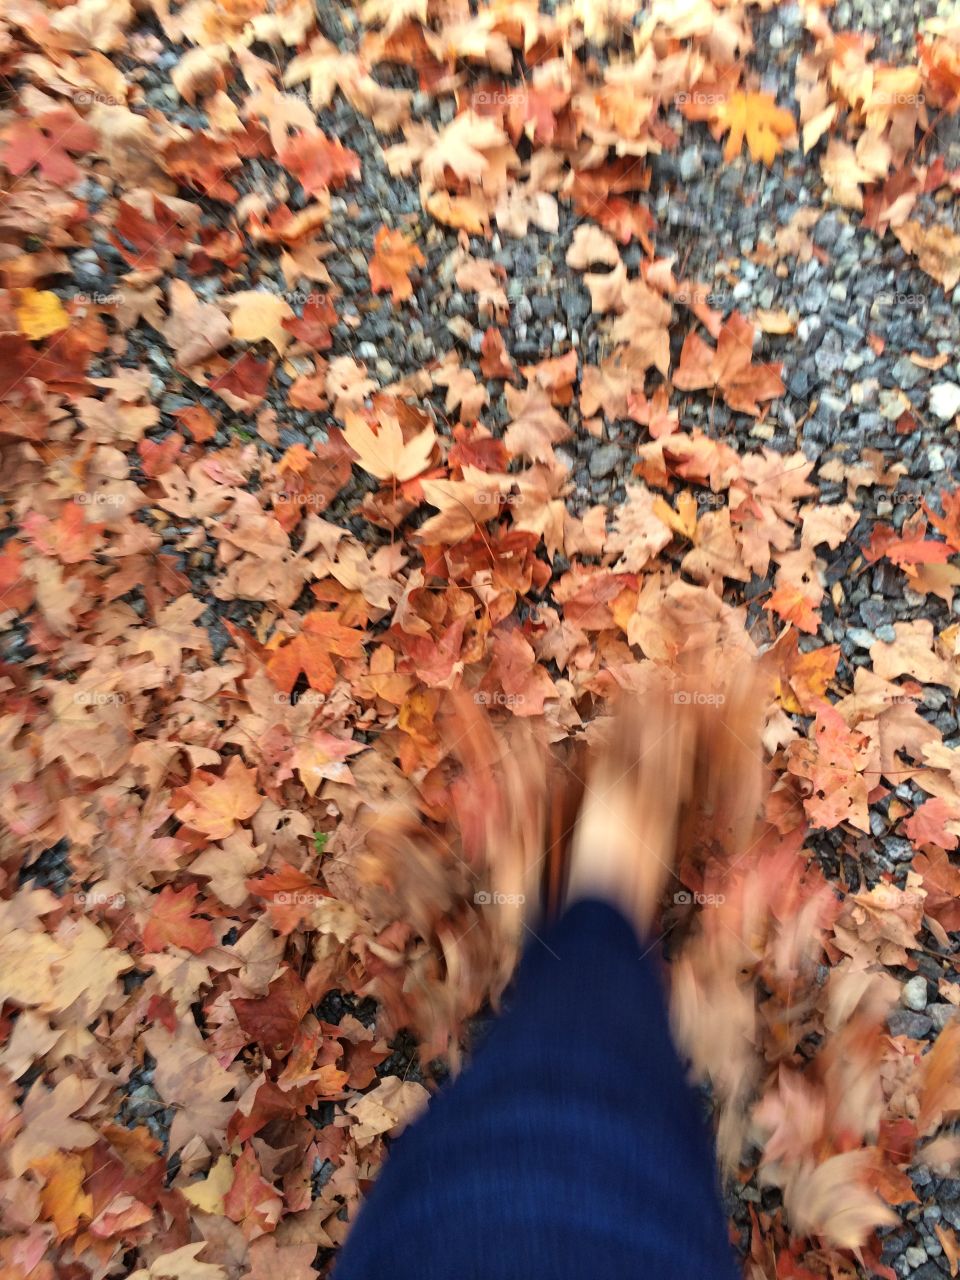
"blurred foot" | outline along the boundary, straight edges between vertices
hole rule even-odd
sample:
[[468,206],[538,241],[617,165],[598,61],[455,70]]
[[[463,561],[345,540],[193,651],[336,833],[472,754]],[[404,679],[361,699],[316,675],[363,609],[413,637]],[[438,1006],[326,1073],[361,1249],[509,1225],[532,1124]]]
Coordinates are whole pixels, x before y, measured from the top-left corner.
[[674,692],[663,678],[641,697],[631,697],[611,718],[604,743],[598,747],[587,772],[584,796],[572,844],[566,903],[591,897],[609,901],[628,916],[641,936],[649,933],[656,907],[675,865],[677,834],[683,807],[690,798],[695,768],[697,717],[674,701]]

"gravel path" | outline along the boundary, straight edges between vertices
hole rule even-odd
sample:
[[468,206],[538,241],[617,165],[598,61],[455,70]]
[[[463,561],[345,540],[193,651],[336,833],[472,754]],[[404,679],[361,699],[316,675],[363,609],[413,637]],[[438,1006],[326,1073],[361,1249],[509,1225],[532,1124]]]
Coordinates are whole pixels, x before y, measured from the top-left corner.
[[[678,277],[703,284],[709,305],[721,313],[787,312],[790,331],[761,338],[763,358],[783,361],[786,392],[755,418],[699,393],[681,397],[681,424],[748,453],[765,446],[787,456],[799,449],[816,467],[820,503],[855,502],[858,523],[833,551],[821,546],[826,588],[817,632],[800,637],[801,653],[838,643],[837,687],[848,691],[876,641],[894,641],[896,623],[929,619],[938,635],[960,614],[960,597],[916,593],[888,558],[866,563],[862,550],[878,521],[898,529],[925,504],[940,511],[940,492],[957,486],[960,384],[960,286],[946,293],[892,235],[866,231],[860,214],[828,202],[818,162],[798,149],[786,150],[768,169],[745,155],[725,163],[722,144],[675,109],[666,116],[681,143],[650,159],[649,205],[656,221],[656,257],[675,257]],[[385,135],[339,94],[316,115],[321,128],[360,156],[361,179],[332,195],[324,235],[334,247],[325,263],[340,297],[328,357],[354,356],[382,386],[410,378],[451,351],[486,385],[491,399],[482,420],[499,437],[511,421],[503,381],[483,378],[479,362],[486,324],[474,294],[458,286],[449,263],[459,246],[502,267],[509,311],[500,327],[512,363],[522,367],[575,349],[582,365],[598,365],[609,352],[609,318],[592,312],[590,291],[565,259],[581,219],[561,200],[559,231],[483,237],[445,227],[424,212],[416,179],[391,176],[384,158]],[[150,371],[149,400],[161,414],[145,438],[159,444],[180,427],[174,415],[199,403],[220,413],[210,450],[255,440],[264,468],[294,446],[327,443],[333,416],[290,405],[291,367],[278,366],[263,403],[277,413],[276,439],[258,438],[252,414],[230,408],[183,377],[169,345],[149,322],[130,328],[121,366]],[[570,471],[569,513],[581,517],[599,503],[611,514],[622,507],[647,430],[629,417],[605,423],[597,436],[584,430],[576,407],[564,412],[574,431],[555,451]],[[217,539],[194,521],[147,509],[139,514],[207,610],[200,619],[216,663],[232,650],[231,624],[256,633],[261,601],[215,598]],[[825,875],[850,893],[875,886],[886,872],[901,884],[915,850],[890,819],[891,798],[915,807],[923,793],[907,780],[870,808],[871,835],[851,844],[849,832],[816,830],[809,842]],[[960,1230],[960,1180],[911,1169],[917,1201],[899,1205],[900,1225],[883,1229],[882,1262],[898,1276],[929,1280],[952,1273],[935,1229],[939,1222]],[[75,190],[88,203],[91,243],[65,247],[67,267],[50,287],[64,303],[114,296],[130,263],[110,235],[115,196],[107,164],[88,168]],[[191,44],[173,44],[147,8],[127,29],[128,51],[111,53],[115,64],[140,83],[143,106],[192,131],[207,124],[201,105],[185,102],[170,78]],[[892,1034],[933,1042],[957,1011],[940,996],[940,980],[956,978],[957,940],[940,949],[931,946],[917,957],[917,972],[890,966],[903,992],[887,1023]],[[789,3],[750,13],[756,46],[750,58],[760,89],[794,108],[798,61],[812,48],[800,5]],[[935,5],[841,1],[828,13],[833,26],[874,32],[879,54],[895,62],[911,59],[918,26],[938,11]],[[371,290],[368,266],[382,224],[412,232],[425,258],[405,306]],[[174,1113],[154,1086],[155,1063],[149,1056],[128,1076],[120,1123],[143,1123],[165,1143]],[[368,551],[391,544],[391,534],[358,514],[359,503],[379,485],[357,467],[323,517],[358,537]],[[65,894],[80,874],[67,839],[31,853],[18,881]],[[412,69],[390,65],[377,71],[383,86],[412,91],[412,118],[439,127],[454,118],[454,99],[422,90]],[[292,295],[277,253],[263,251],[231,267],[230,291],[259,288]],[[731,1192],[730,1211],[745,1257],[751,1248],[753,1212],[778,1208],[781,1193],[751,1181]],[[956,700],[943,685],[924,684],[918,709],[951,749],[960,747]],[[728,598],[747,606],[747,629],[764,630],[777,565],[728,590]],[[240,199],[270,196],[287,177],[275,160],[255,157],[232,175]],[[377,1068],[379,1078],[427,1079],[414,1040],[401,1035]],[[318,0],[318,30],[345,52],[359,47],[353,12]],[[960,115],[936,119],[929,145],[949,170],[960,170]],[[10,615],[1,646],[6,664],[36,663],[28,621]],[[376,1006],[330,988],[319,1016],[332,1025],[349,1015],[372,1025]],[[178,258],[168,274],[187,280],[199,299],[215,302],[223,291],[222,274],[196,275]],[[960,231],[957,202],[939,192],[920,195],[916,210]],[[843,471],[860,463],[879,473],[899,467],[895,482],[850,484]],[[228,223],[229,202],[190,192],[211,223]],[[442,387],[422,395],[443,432],[451,426]],[[110,351],[99,350],[90,362],[89,377],[112,377],[119,366]],[[647,256],[635,239],[620,254],[632,273]],[[549,565],[553,585],[570,569],[569,559],[558,553]],[[301,187],[290,181],[289,205],[296,212],[309,203]],[[148,604],[135,587],[126,597],[133,612],[144,618]],[[131,480],[149,482],[135,452],[128,455]],[[802,226],[790,251],[778,249],[784,228]],[[334,1168],[317,1157],[315,1194]],[[259,51],[288,63],[292,51],[270,45]],[[671,333],[671,360],[679,362],[684,333]],[[373,740],[365,724],[354,735],[358,744]],[[127,995],[145,977],[125,975]],[[601,66],[615,51],[592,50]],[[324,1247],[316,1261],[322,1268],[333,1254]],[[315,1118],[329,1125],[333,1107]]]

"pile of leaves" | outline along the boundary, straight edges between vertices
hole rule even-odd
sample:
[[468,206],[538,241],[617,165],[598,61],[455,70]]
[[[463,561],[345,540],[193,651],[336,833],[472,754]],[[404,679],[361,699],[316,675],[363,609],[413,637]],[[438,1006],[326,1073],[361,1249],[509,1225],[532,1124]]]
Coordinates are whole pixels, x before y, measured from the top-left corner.
[[[490,822],[503,815],[502,845],[540,838],[484,727],[489,713],[506,750],[530,755],[530,725],[552,743],[583,739],[608,701],[641,695],[653,668],[684,673],[693,654],[760,660],[770,677],[763,738],[771,774],[761,833],[745,848],[723,849],[701,831],[679,870],[686,889],[725,900],[691,914],[674,968],[677,1030],[719,1102],[721,1149],[729,1167],[782,1189],[782,1207],[755,1212],[746,1266],[754,1278],[851,1276],[855,1257],[889,1280],[876,1234],[914,1194],[906,1169],[955,1156],[942,1127],[960,1114],[960,1029],[950,1024],[932,1047],[884,1028],[897,987],[887,971],[953,953],[959,922],[959,755],[922,713],[926,686],[960,691],[960,628],[902,621],[854,673],[820,629],[844,604],[844,585],[825,580],[830,555],[856,538],[861,569],[885,560],[913,591],[950,604],[960,577],[960,492],[933,495],[902,528],[858,526],[858,490],[893,491],[904,469],[867,450],[860,459],[742,449],[686,422],[686,405],[718,400],[757,425],[784,389],[777,342],[794,324],[786,312],[718,313],[673,259],[658,257],[646,159],[705,129],[725,140],[725,162],[770,165],[799,145],[820,160],[822,198],[859,211],[948,290],[960,280],[960,237],[921,211],[944,208],[960,182],[931,151],[933,118],[960,106],[960,26],[931,23],[910,66],[884,66],[864,35],[832,31],[823,9],[804,6],[810,53],[796,69],[797,113],[759,88],[749,9],[735,2],[579,0],[542,14],[530,0],[371,0],[340,13],[351,38],[336,44],[319,30],[313,0],[6,2],[0,20],[0,69],[10,90],[0,111],[0,437],[4,501],[0,604],[10,643],[3,666],[0,1101],[3,1267],[12,1278],[310,1276],[327,1266],[394,1134],[425,1102],[442,1060],[455,1063],[466,1020],[502,991],[517,949],[517,918],[486,905]],[[438,242],[437,280],[467,296],[484,329],[479,362],[458,349],[390,385],[351,350],[358,318],[331,275],[336,208],[359,213],[362,159],[319,122],[341,98],[379,134],[388,172],[418,186],[422,215],[382,224],[368,266],[370,290],[407,315]],[[580,222],[565,257],[604,326],[604,358],[587,364],[576,347],[518,367],[502,330],[510,312],[503,270],[485,250],[490,238],[556,231],[562,201]],[[642,439],[624,503],[573,510],[564,441],[626,419]],[[814,850],[826,832],[843,875],[866,854],[876,812],[917,851],[909,866],[868,886],[825,880]],[[70,281],[77,255],[108,244],[125,268],[111,293],[80,293]],[[814,206],[764,248],[770,262],[811,253]],[[280,445],[290,411],[314,413],[324,441]],[[140,81],[169,66],[169,115],[147,103]],[[166,353],[167,389],[143,362],[144,335]],[[847,483],[847,501],[818,504],[818,479]],[[502,391],[510,422],[497,430],[488,409]],[[771,575],[770,593],[746,597],[747,585]],[[350,494],[350,520],[324,518]]]

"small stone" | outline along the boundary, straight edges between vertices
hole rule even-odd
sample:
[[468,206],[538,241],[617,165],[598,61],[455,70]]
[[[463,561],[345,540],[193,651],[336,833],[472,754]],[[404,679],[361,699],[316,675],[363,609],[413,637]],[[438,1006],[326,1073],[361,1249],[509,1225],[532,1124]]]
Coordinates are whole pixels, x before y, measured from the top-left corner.
[[929,1259],[926,1250],[921,1246],[914,1245],[909,1247],[905,1251],[904,1256],[911,1269],[916,1269]]
[[913,1039],[924,1039],[932,1029],[932,1020],[923,1014],[908,1010],[896,1010],[888,1015],[887,1024],[892,1035],[903,1035]]
[[942,1031],[946,1024],[957,1016],[958,1011],[957,1007],[950,1004],[937,1002],[927,1006],[927,1012],[931,1019],[935,1030]]
[[938,444],[931,444],[927,450],[927,458],[929,469],[931,473],[945,470],[947,465],[942,450]]
[[592,453],[588,464],[590,476],[595,479],[601,479],[610,475],[617,468],[622,456],[621,449],[616,444],[608,444],[602,446]]
[[927,1007],[927,984],[922,975],[916,975],[907,981],[901,990],[900,1003],[906,1009],[922,1012]]
[[846,634],[856,648],[868,651],[875,642],[876,638],[873,632],[864,628],[852,627],[847,629]]
[[698,146],[694,145],[685,149],[679,159],[679,170],[681,179],[686,182],[697,178],[704,170],[703,159]]
[[896,836],[884,837],[882,842],[884,854],[894,862],[910,862],[914,855],[914,847],[910,840]]
[[862,602],[859,609],[860,615],[866,627],[874,630],[878,627],[889,624],[893,621],[893,612],[889,602],[870,597]]
[[942,382],[934,385],[931,389],[929,395],[929,410],[942,421],[952,421],[960,410],[960,385],[949,382]]

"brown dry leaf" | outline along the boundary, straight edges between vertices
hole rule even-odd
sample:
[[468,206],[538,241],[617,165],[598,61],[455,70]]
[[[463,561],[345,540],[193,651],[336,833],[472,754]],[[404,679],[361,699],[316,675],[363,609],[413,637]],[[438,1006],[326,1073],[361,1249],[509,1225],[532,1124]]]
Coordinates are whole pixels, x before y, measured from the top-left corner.
[[361,1148],[379,1135],[387,1133],[398,1134],[424,1109],[429,1098],[427,1090],[420,1084],[403,1080],[397,1076],[387,1076],[374,1089],[346,1104],[346,1113],[353,1121],[350,1132],[352,1138]]
[[539,385],[532,384],[522,391],[507,384],[505,391],[508,412],[511,420],[504,435],[504,442],[511,455],[525,457],[534,462],[549,462],[553,457],[553,445],[569,438],[572,432],[557,410],[553,407],[547,394]]
[[390,414],[382,415],[376,433],[363,417],[348,410],[345,416],[344,440],[357,455],[360,466],[370,474],[382,480],[394,479],[400,481],[408,480],[426,470],[437,439],[433,426],[426,426],[405,443],[398,419]]
[[233,336],[230,321],[220,308],[211,304],[202,303],[185,281],[175,278],[170,281],[168,297],[169,315],[162,331],[164,337],[176,351],[178,362],[185,367],[193,365],[220,351],[229,344]]
[[225,300],[231,309],[231,321],[232,337],[237,340],[250,342],[269,341],[281,356],[292,340],[292,334],[283,327],[283,321],[294,317],[293,310],[287,301],[279,295],[260,290],[247,290],[230,296]]
[[592,223],[581,223],[575,230],[572,242],[565,255],[565,262],[575,270],[582,271],[599,263],[615,267],[620,261],[620,253],[615,242],[611,236]]
[[643,484],[627,486],[627,501],[615,511],[613,527],[604,544],[604,553],[618,558],[613,569],[634,574],[645,568],[672,539],[672,531],[658,513],[656,497]]
[[375,237],[374,252],[369,265],[371,285],[375,293],[390,289],[392,300],[396,303],[404,300],[412,295],[413,288],[409,278],[410,271],[415,267],[420,268],[426,266],[426,261],[417,244],[400,230],[393,230],[382,225]]
[[870,1234],[879,1226],[893,1226],[900,1218],[868,1185],[874,1154],[868,1150],[854,1150],[830,1157],[817,1166],[811,1161],[790,1173],[784,1191],[784,1205],[794,1231],[800,1234],[823,1236],[841,1247],[854,1249],[864,1244]]

